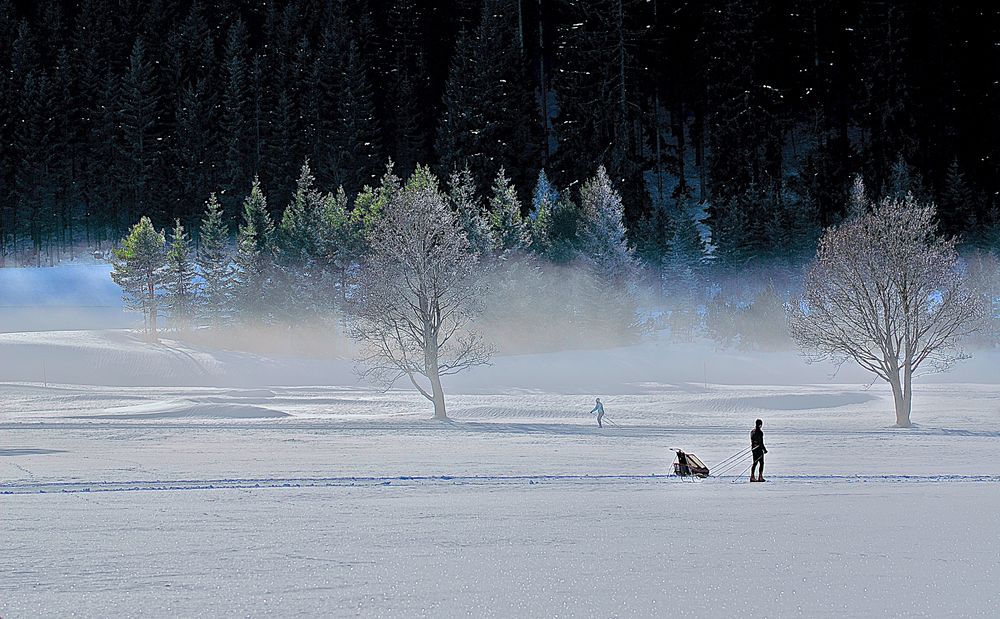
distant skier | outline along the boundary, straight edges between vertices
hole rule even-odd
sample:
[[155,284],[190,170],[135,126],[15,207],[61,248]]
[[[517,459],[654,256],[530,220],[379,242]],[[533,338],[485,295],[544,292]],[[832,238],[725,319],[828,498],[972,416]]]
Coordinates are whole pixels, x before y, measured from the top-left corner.
[[[763,474],[764,466],[764,456],[767,452],[764,442],[761,419],[757,419],[755,423],[755,429],[751,431],[750,437],[753,460],[751,467],[750,478],[750,482],[764,482]],[[754,472],[757,468],[759,464],[759,471],[755,480]]]
[[597,414],[597,420],[599,427],[603,427],[602,423],[602,419],[605,414],[604,408],[600,398],[597,398],[595,406],[590,413],[592,414],[596,412]]

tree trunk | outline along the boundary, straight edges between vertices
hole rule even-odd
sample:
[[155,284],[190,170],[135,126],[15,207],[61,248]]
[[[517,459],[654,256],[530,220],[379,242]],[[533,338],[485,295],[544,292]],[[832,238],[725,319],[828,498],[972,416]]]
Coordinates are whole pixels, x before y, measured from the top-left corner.
[[897,419],[897,426],[906,428],[911,426],[910,415],[912,404],[912,371],[910,362],[908,361],[904,370],[904,374],[902,388],[902,407],[897,407],[896,413]]
[[911,426],[910,419],[910,411],[911,397],[909,385],[910,381],[910,372],[904,372],[905,378],[902,384],[897,374],[890,378],[890,383],[893,393],[897,427],[907,428]]
[[151,279],[148,282],[148,292],[150,303],[150,331],[149,335],[151,343],[158,341],[157,332],[157,309],[155,293],[155,285]]
[[[432,326],[430,319],[425,318],[423,326],[424,336],[424,365],[425,373],[431,385],[431,394],[435,409],[434,420],[448,420],[447,416],[443,389],[439,372],[438,355],[438,345],[437,332]],[[426,301],[421,301],[421,309],[426,311],[425,316],[431,314]]]
[[428,370],[428,377],[431,383],[433,400],[435,410],[434,419],[439,420],[447,420],[448,418],[446,411],[445,399],[440,377],[435,367]]

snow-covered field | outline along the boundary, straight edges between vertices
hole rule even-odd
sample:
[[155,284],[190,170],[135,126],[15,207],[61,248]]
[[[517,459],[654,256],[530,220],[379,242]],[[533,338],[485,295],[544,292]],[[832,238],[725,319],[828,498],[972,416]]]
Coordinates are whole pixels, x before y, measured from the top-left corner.
[[[201,351],[170,342],[153,350],[119,331],[0,335],[0,430],[0,616],[457,616],[986,616],[1000,614],[1000,399],[995,358],[982,356],[946,379],[917,384],[913,430],[892,429],[891,394],[845,368],[831,383],[829,369],[803,366],[794,355],[747,356],[658,346],[508,358],[451,382],[450,423],[430,422],[428,404],[410,391],[374,392],[357,383],[347,362],[281,359]],[[768,484],[750,484],[734,476],[691,481],[670,477],[671,446],[693,451],[711,466],[744,447],[754,417],[765,419]],[[595,395],[603,396],[613,426],[599,430],[589,412]],[[47,358],[45,383],[36,375]]]

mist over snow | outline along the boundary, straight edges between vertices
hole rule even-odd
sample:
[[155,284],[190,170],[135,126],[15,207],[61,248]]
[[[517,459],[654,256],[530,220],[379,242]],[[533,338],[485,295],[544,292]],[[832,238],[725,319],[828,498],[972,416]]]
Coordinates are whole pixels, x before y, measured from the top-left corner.
[[1000,84],[1000,3],[879,1],[445,0],[0,1],[0,619],[176,617],[1000,617]]

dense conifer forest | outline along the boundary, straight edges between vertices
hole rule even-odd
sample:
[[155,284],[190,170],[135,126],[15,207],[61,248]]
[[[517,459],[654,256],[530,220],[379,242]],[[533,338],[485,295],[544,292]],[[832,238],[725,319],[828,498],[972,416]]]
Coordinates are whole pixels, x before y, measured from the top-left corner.
[[0,1],[0,255],[7,264],[49,264],[82,247],[109,247],[144,215],[159,229],[185,225],[198,245],[200,221],[213,192],[221,206],[223,234],[232,239],[255,178],[272,220],[281,221],[306,160],[319,190],[340,196],[348,213],[383,177],[391,160],[393,174],[405,180],[423,163],[440,179],[464,173],[468,192],[489,211],[498,177],[511,184],[521,216],[537,218],[540,199],[554,198],[548,217],[580,209],[580,190],[602,165],[623,203],[629,245],[644,262],[657,264],[678,252],[701,251],[718,263],[811,252],[822,229],[843,219],[858,177],[870,198],[909,193],[937,204],[941,231],[972,245],[997,243],[1000,146],[1000,9],[972,1],[949,3],[720,0],[673,2],[662,0],[289,0],[285,2],[77,0]]

